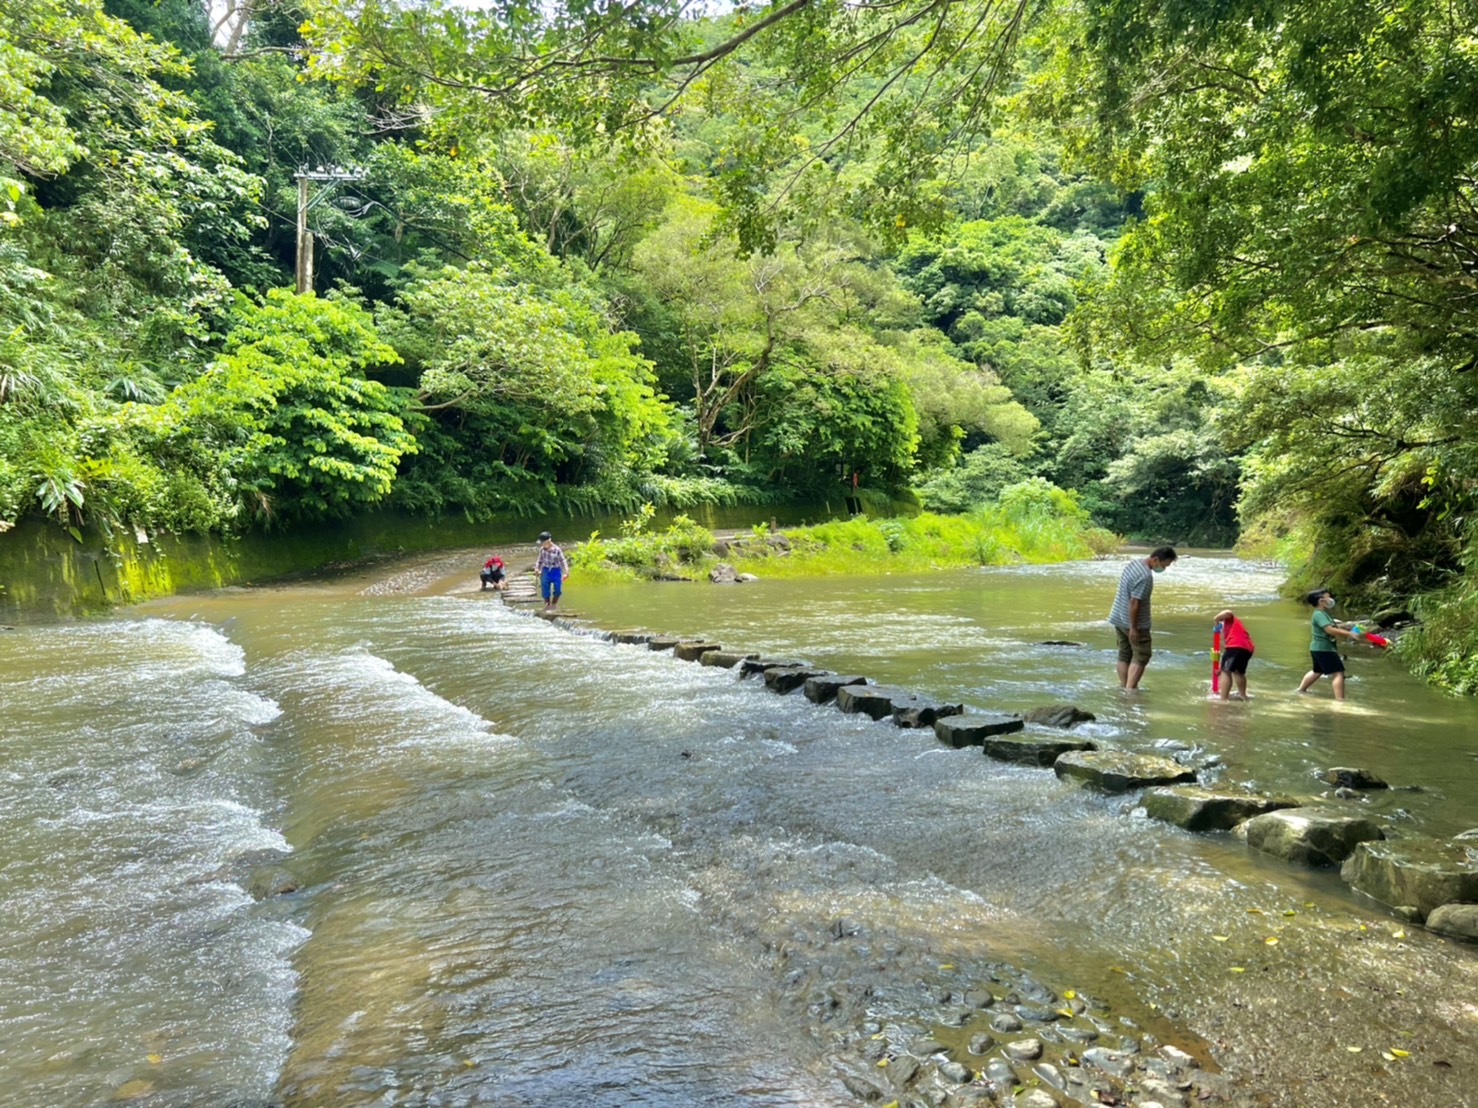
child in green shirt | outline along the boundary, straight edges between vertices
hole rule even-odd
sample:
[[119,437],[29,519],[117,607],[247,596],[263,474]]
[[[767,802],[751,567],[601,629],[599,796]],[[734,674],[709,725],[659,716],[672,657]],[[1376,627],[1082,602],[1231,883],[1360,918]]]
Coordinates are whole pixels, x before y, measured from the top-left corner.
[[1296,692],[1305,693],[1324,674],[1330,677],[1335,699],[1345,700],[1345,679],[1344,666],[1332,635],[1357,640],[1363,639],[1364,635],[1348,629],[1329,614],[1337,602],[1328,589],[1316,589],[1307,594],[1306,601],[1315,609],[1312,616],[1312,633],[1310,647],[1312,667],[1302,680]]

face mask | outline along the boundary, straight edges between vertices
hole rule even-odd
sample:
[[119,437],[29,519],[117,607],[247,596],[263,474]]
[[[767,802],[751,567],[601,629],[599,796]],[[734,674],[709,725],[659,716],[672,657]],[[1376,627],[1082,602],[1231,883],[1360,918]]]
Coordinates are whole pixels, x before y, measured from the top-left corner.
[[1156,574],[1162,574],[1165,570],[1166,567],[1162,566],[1155,566],[1150,568],[1152,568],[1152,572]]

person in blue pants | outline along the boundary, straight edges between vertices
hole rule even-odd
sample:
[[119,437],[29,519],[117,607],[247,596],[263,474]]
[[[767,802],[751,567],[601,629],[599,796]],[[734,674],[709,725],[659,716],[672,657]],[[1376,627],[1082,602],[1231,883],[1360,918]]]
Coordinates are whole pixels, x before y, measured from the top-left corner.
[[550,532],[544,530],[538,537],[540,548],[535,568],[540,580],[541,595],[545,603],[545,611],[556,609],[562,594],[562,584],[569,574],[569,563],[562,549],[554,543]]

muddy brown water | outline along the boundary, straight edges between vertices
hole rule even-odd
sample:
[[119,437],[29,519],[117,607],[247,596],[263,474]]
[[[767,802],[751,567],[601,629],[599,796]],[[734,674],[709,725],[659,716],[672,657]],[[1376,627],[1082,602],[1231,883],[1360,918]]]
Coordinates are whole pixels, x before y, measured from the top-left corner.
[[[769,581],[748,585],[568,586],[565,603],[587,631],[551,625],[476,591],[476,553],[460,551],[290,585],[172,598],[94,621],[22,627],[0,634],[0,704],[5,722],[5,882],[0,887],[0,1078],[12,1105],[704,1104],[841,1105],[857,1101],[837,1080],[832,1029],[788,992],[775,951],[840,919],[892,954],[866,968],[881,1021],[906,1019],[917,986],[963,988],[1006,963],[1220,1069],[1246,1105],[1470,1105],[1478,1064],[1478,952],[1403,923],[1326,875],[1262,860],[1228,838],[1190,835],[1134,816],[1132,799],[1087,794],[1044,771],[1007,765],[737,680],[733,673],[602,640],[588,629],[634,626],[706,637],[1005,710],[1069,700],[1098,714],[1089,734],[1139,750],[1169,739],[1223,758],[1220,780],[1314,793],[1317,768],[1358,764],[1411,789],[1352,802],[1415,833],[1451,834],[1478,825],[1478,706],[1422,687],[1389,657],[1353,654],[1348,703],[1291,695],[1305,662],[1307,612],[1276,598],[1277,570],[1221,557],[1185,557],[1157,583],[1156,658],[1137,697],[1113,689],[1111,639],[1102,622],[1119,562],[972,570],[870,580]],[[1243,614],[1258,644],[1248,704],[1207,703],[1209,615],[1229,603]],[[266,860],[289,871],[299,891],[257,902],[244,890]]]

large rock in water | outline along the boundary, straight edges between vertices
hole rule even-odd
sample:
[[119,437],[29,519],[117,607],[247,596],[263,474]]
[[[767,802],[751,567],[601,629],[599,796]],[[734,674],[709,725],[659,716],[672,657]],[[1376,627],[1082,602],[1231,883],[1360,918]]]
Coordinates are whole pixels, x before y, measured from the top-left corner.
[[721,644],[699,640],[697,641],[681,641],[673,648],[675,657],[687,661],[697,661],[707,652],[721,650]]
[[964,711],[963,703],[934,701],[919,697],[914,697],[906,702],[895,702],[892,717],[895,725],[904,728],[932,728],[938,719],[959,715]]
[[1042,766],[1051,766],[1064,754],[1077,751],[1092,751],[1098,748],[1092,741],[1032,736],[1010,737],[996,735],[988,737],[982,743],[984,755],[994,759],[1019,764]]
[[1022,719],[1029,723],[1035,723],[1061,729],[1068,729],[1080,723],[1093,721],[1097,718],[1091,713],[1070,704],[1057,704],[1035,708],[1022,713]]
[[1230,830],[1242,821],[1273,811],[1297,807],[1300,802],[1290,797],[1277,798],[1237,791],[1218,791],[1192,786],[1151,787],[1144,795],[1143,804],[1148,817],[1174,824],[1190,831]]
[[761,675],[771,668],[782,667],[799,667],[809,664],[800,660],[779,660],[750,657],[740,662],[740,678],[746,678],[757,675]]
[[805,697],[814,703],[823,704],[835,700],[839,689],[846,686],[867,684],[867,679],[863,676],[827,674],[810,678],[805,682],[803,690]]
[[943,742],[957,749],[971,745],[981,745],[987,737],[1021,731],[1026,724],[1018,717],[1004,714],[967,712],[937,720],[934,725],[937,737]]
[[733,668],[746,660],[756,659],[759,655],[752,653],[743,653],[713,649],[705,652],[700,656],[699,661],[701,665],[714,667]]
[[1348,815],[1339,810],[1314,807],[1300,807],[1276,811],[1255,817],[1246,823],[1248,846],[1292,862],[1319,867],[1338,866],[1361,842],[1384,839],[1383,830],[1369,818]]
[[775,692],[785,694],[803,686],[807,680],[826,675],[828,671],[799,666],[773,667],[765,671],[763,679],[766,687]]
[[1389,788],[1388,783],[1374,774],[1364,769],[1352,767],[1334,767],[1325,770],[1320,777],[1324,782],[1335,787],[1366,790],[1380,790]]
[[1071,751],[1061,755],[1054,763],[1054,770],[1059,778],[1072,778],[1110,792],[1123,792],[1147,786],[1191,782],[1197,778],[1194,771],[1169,759],[1120,751]]
[[891,717],[896,703],[905,703],[918,698],[911,692],[890,686],[874,685],[854,685],[838,688],[835,699],[838,707],[843,713],[863,713],[876,721]]
[[1478,849],[1459,842],[1420,837],[1359,843],[1340,869],[1342,878],[1355,889],[1420,921],[1441,906],[1453,903],[1478,901]]

